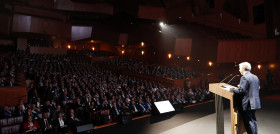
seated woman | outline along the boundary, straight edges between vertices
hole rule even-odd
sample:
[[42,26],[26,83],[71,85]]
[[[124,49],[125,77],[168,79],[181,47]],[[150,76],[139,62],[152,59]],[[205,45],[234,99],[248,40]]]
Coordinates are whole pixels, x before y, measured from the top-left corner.
[[54,120],[56,129],[56,133],[58,133],[65,134],[68,130],[67,125],[65,119],[63,119],[62,114],[62,112],[58,112],[58,117]]
[[39,123],[38,125],[37,121],[33,121],[32,116],[28,116],[28,121],[23,123],[23,134],[40,134],[39,127]]

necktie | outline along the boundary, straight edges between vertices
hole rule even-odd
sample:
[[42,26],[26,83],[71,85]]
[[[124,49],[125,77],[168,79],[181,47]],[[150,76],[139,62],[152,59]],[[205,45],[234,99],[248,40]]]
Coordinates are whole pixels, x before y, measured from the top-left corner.
[[46,127],[49,128],[49,125],[47,119],[45,119]]

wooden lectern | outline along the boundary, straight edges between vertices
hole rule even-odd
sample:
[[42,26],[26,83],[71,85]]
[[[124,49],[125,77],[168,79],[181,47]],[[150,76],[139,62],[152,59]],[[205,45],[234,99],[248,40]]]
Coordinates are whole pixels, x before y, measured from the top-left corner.
[[[217,114],[216,121],[216,126],[217,134],[224,134],[224,117],[223,106],[223,102],[222,97],[226,98],[230,100],[230,108],[231,126],[231,134],[246,134],[245,128],[241,117],[238,117],[237,110],[234,106],[234,93],[228,91],[223,88],[222,86],[226,86],[224,85],[230,86],[234,88],[236,88],[236,87],[229,85],[225,83],[211,83],[213,84],[209,84],[209,91],[215,94],[215,102],[216,116]],[[238,127],[238,132],[237,130]]]

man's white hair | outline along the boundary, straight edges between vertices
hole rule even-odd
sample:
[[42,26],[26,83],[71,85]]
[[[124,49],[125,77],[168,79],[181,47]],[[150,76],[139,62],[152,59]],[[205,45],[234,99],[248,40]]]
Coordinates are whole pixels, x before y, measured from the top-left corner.
[[251,71],[251,64],[248,62],[243,62],[238,65],[240,66],[238,67],[243,68],[247,71]]

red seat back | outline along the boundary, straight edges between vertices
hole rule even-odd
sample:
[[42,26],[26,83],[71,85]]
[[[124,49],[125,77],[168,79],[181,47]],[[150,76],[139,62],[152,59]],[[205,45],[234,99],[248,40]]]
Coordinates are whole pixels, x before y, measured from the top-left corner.
[[106,110],[101,110],[101,115],[109,115],[110,114],[110,110],[108,109],[104,109]]

